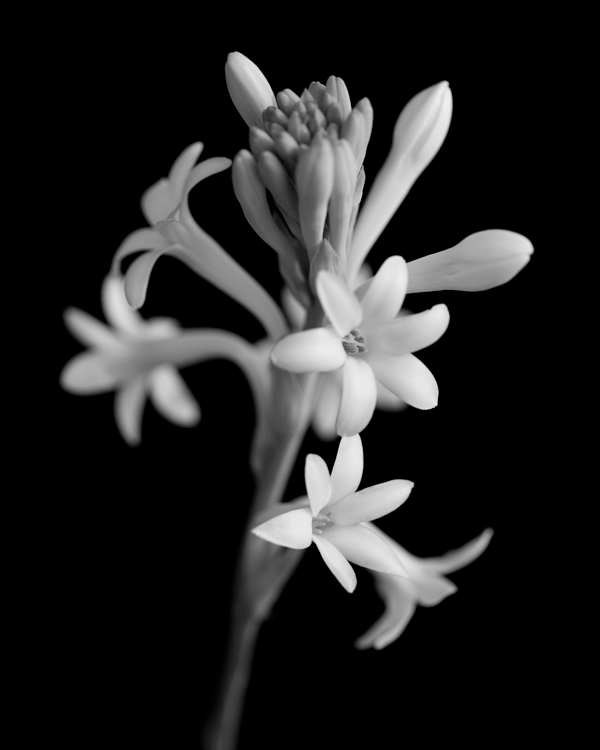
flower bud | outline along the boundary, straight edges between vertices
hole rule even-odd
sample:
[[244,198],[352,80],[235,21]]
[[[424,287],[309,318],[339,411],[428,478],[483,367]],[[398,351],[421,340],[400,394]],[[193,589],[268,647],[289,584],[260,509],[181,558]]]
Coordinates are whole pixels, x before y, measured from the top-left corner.
[[303,238],[310,257],[314,254],[323,237],[324,228],[327,215],[328,205],[332,193],[334,182],[334,168],[335,164],[333,151],[329,139],[317,135],[313,140],[312,145],[300,155],[296,169],[295,178],[299,200],[299,212]]
[[527,238],[515,232],[504,230],[486,230],[470,235],[452,248],[407,263],[409,277],[407,293],[441,290],[480,291],[495,287],[508,282],[527,264],[533,251],[533,246]]
[[276,98],[267,80],[256,65],[250,60],[239,52],[229,53],[225,69],[227,87],[235,107],[249,127],[254,126],[264,129],[262,114],[265,109],[270,106],[277,106]]

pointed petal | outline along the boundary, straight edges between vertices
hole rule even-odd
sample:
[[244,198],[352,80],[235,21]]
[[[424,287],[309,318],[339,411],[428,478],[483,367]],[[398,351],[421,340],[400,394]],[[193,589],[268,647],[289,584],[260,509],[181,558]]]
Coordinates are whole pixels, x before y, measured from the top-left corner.
[[353,592],[357,584],[356,574],[342,553],[330,542],[321,535],[314,535],[312,540],[317,547],[325,563],[340,583],[349,593]]
[[359,434],[348,437],[341,437],[336,458],[331,474],[332,492],[329,506],[331,507],[341,499],[355,492],[359,485],[362,477],[364,462],[362,441]]
[[140,376],[127,383],[117,391],[115,399],[115,417],[118,428],[123,438],[129,445],[134,446],[139,444],[141,440],[141,428],[142,414],[146,399],[146,386],[144,377]]
[[383,574],[375,576],[377,588],[386,604],[386,610],[370,629],[363,634],[355,643],[356,648],[363,649],[371,647],[381,649],[395,641],[401,634],[410,620],[416,608],[416,593],[413,595],[411,582],[395,577],[387,576]]
[[364,429],[369,424],[375,409],[377,397],[377,389],[375,377],[372,368],[363,360],[356,357],[348,357],[343,369],[343,386],[341,403],[336,425],[337,433],[342,436],[350,436],[355,435]]
[[305,463],[305,480],[307,492],[310,502],[313,517],[318,515],[320,511],[327,503],[331,495],[331,482],[329,472],[326,463],[320,456],[313,454],[308,454]]
[[322,271],[317,275],[316,286],[317,294],[325,313],[339,337],[345,337],[350,331],[358,326],[362,319],[362,313],[360,303],[341,278],[327,271]]
[[124,290],[126,299],[130,306],[137,310],[144,304],[147,292],[150,275],[156,262],[169,248],[146,252],[139,256],[129,267],[125,275],[125,279]]
[[212,157],[196,165],[188,175],[182,190],[183,194],[189,193],[194,186],[208,177],[223,171],[227,169],[231,166],[232,162],[229,158],[223,157]]
[[414,485],[411,481],[398,479],[372,486],[343,498],[335,504],[330,516],[333,522],[345,526],[374,520],[390,513],[406,501]]
[[116,385],[124,379],[126,369],[123,362],[103,353],[93,351],[80,354],[69,361],[63,370],[60,377],[60,384],[67,391],[79,394],[98,393],[114,389]]
[[137,252],[163,248],[167,246],[168,242],[162,234],[155,229],[145,228],[136,231],[132,233],[125,239],[116,252],[113,258],[112,265],[113,274],[120,275],[120,264],[123,259],[133,253]]
[[424,606],[435,606],[448,596],[456,592],[457,588],[455,584],[442,576],[432,574],[420,577],[414,581],[418,592],[418,603]]
[[323,529],[321,538],[325,538],[337,547],[346,559],[364,567],[405,578],[407,575],[397,555],[387,543],[378,535],[365,526],[361,525],[342,526],[337,524],[333,524]]
[[277,515],[252,529],[253,534],[271,543],[295,549],[303,549],[310,546],[312,538],[312,519],[310,509],[300,508]]
[[[402,306],[406,292],[408,280],[408,274],[405,260],[399,256],[393,256],[386,259],[374,277],[365,284],[366,291],[362,297],[361,302],[363,315],[362,330],[369,331],[376,329],[380,326],[393,320],[398,314]],[[361,295],[357,291],[357,296],[361,299]]]
[[462,568],[471,563],[485,551],[493,535],[493,530],[488,528],[479,536],[458,549],[451,551],[440,557],[427,558],[422,561],[424,569],[435,571],[442,574],[450,573]]
[[108,322],[118,330],[137,336],[145,332],[146,324],[139,314],[130,307],[125,296],[124,283],[124,277],[119,273],[106,276],[101,289],[101,301],[103,311]]
[[377,380],[377,401],[376,408],[388,411],[398,411],[408,408],[406,402],[399,398],[385,387]]
[[68,308],[64,314],[64,322],[69,330],[82,344],[93,347],[110,350],[124,350],[124,345],[107,326],[85,312],[75,308]]
[[340,339],[330,328],[316,328],[295,333],[285,337],[275,345],[271,353],[271,361],[277,366],[292,372],[327,372],[344,366],[347,356]]
[[173,164],[168,179],[162,179],[146,190],[141,199],[142,211],[150,224],[155,224],[165,219],[177,206],[181,202],[184,182],[200,154],[203,148],[203,144],[198,142],[186,148]]
[[[174,204],[170,210],[162,217],[164,218],[175,209],[180,202],[184,191],[184,186],[189,177],[192,170],[204,148],[202,142],[196,142],[185,149],[173,164],[168,177],[171,187]],[[205,160],[201,166],[205,165],[212,160]]]
[[429,346],[437,341],[447,329],[449,322],[449,313],[446,305],[440,304],[420,313],[402,316],[375,331],[370,332],[368,339],[369,347],[380,352],[396,355],[402,355],[418,351]]
[[397,356],[368,352],[367,360],[373,371],[377,380],[394,394],[416,408],[427,410],[436,407],[438,399],[438,388],[434,377],[427,367],[418,359],[411,354]]
[[166,364],[155,368],[148,374],[148,383],[151,399],[155,407],[165,418],[174,423],[183,426],[192,426],[198,423],[200,416],[200,409],[196,400],[188,388],[178,371],[171,365]]

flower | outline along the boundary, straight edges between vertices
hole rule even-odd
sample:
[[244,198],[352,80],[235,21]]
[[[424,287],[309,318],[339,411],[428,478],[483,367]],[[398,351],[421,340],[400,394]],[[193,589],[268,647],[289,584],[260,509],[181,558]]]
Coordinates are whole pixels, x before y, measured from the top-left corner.
[[290,334],[275,345],[270,355],[275,366],[295,372],[328,372],[343,367],[343,389],[336,426],[338,434],[346,436],[358,433],[369,423],[376,405],[378,382],[393,394],[416,408],[429,409],[437,405],[438,388],[433,375],[412,353],[431,345],[445,332],[450,319],[446,305],[438,305],[421,313],[396,318],[404,298],[408,281],[406,264],[400,256],[392,256],[385,261],[377,273],[353,294],[340,278],[327,271],[319,272],[316,284],[318,297],[331,325]]
[[386,515],[401,505],[409,496],[414,483],[406,480],[393,480],[358,491],[363,469],[363,451],[360,435],[341,439],[331,477],[323,458],[313,454],[307,456],[305,466],[305,479],[308,497],[286,504],[276,504],[256,520],[260,522],[251,530],[254,534],[271,543],[295,549],[306,548],[315,543],[327,566],[346,590],[351,593],[356,587],[356,576],[348,561],[394,576],[406,576],[405,572],[397,556],[380,536],[365,526],[365,522]]
[[482,554],[487,547],[493,534],[492,529],[486,529],[480,536],[458,549],[437,558],[420,558],[413,556],[387,535],[372,524],[366,525],[382,537],[395,552],[408,574],[408,580],[378,572],[374,574],[377,588],[385,602],[386,608],[382,616],[356,642],[356,647],[360,649],[370,648],[382,649],[397,639],[401,635],[412,616],[418,603],[423,606],[434,606],[457,590],[456,586],[443,575],[453,572],[469,564]]
[[122,259],[133,253],[144,251],[129,267],[125,275],[125,295],[130,305],[137,310],[145,300],[150,275],[157,259],[166,253],[177,257],[200,275],[244,306],[257,317],[271,337],[277,339],[288,331],[280,309],[259,283],[199,227],[189,211],[188,194],[193,187],[205,178],[228,168],[232,161],[223,157],[213,157],[193,166],[204,148],[202,143],[196,143],[186,148],[173,165],[168,178],[159,181],[145,192],[142,198],[142,211],[153,227],[138,230],[129,235],[120,246],[113,259],[113,273],[118,273]]
[[148,369],[141,356],[141,345],[150,341],[176,337],[180,330],[173,319],[157,318],[146,321],[128,306],[123,291],[123,280],[116,276],[106,276],[102,288],[102,305],[106,318],[114,328],[110,328],[81,310],[70,308],[65,313],[65,323],[75,337],[92,349],[76,356],[65,366],[60,378],[62,387],[71,393],[90,394],[116,389],[115,416],[119,431],[127,443],[134,446],[141,441],[141,420],[146,397],[149,396],[157,410],[169,421],[184,426],[193,426],[201,419],[199,406],[175,368],[166,361]]

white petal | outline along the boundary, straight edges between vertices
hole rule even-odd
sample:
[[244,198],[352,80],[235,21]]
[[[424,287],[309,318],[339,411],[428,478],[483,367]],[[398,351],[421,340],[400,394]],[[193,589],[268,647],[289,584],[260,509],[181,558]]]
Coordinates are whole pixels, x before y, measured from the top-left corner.
[[169,247],[163,249],[146,252],[139,256],[129,267],[125,275],[125,281],[124,288],[126,300],[134,309],[138,309],[144,304],[146,296],[150,275],[156,262],[160,256],[169,251]]
[[342,370],[338,370],[328,373],[324,373],[319,376],[320,385],[319,383],[320,390],[317,394],[312,426],[315,432],[321,440],[328,441],[332,440],[337,437],[335,426],[341,400],[341,395],[342,387],[340,374]]
[[197,424],[200,418],[200,409],[196,400],[188,388],[178,371],[171,365],[165,364],[153,369],[148,376],[148,382],[151,400],[159,412],[167,419],[178,425],[191,426]]
[[385,611],[379,620],[355,642],[355,646],[360,649],[372,647],[376,649],[382,649],[397,639],[401,634],[410,620],[416,608],[416,593],[410,581],[404,580],[400,578],[378,573],[375,577],[376,586],[386,605]]
[[125,296],[124,279],[120,274],[110,274],[104,278],[101,293],[102,308],[108,322],[112,324],[115,328],[133,335],[143,335],[146,325],[142,317],[130,307]]
[[225,157],[212,157],[205,160],[193,168],[187,177],[183,189],[183,199],[187,201],[186,197],[193,187],[208,177],[223,171],[231,166],[232,161]]
[[[203,144],[200,142],[196,142],[185,149],[173,164],[169,174],[169,179],[171,186],[172,196],[176,202],[173,206],[167,213],[164,218],[180,203],[186,181],[196,162],[203,150]],[[206,160],[203,164],[207,164]]]
[[357,524],[376,519],[390,513],[406,501],[414,485],[410,480],[391,480],[390,481],[369,487],[345,497],[336,503],[330,515],[331,520],[335,523],[345,525]]
[[274,517],[252,529],[252,533],[274,544],[301,550],[310,546],[312,537],[312,519],[310,510],[302,508],[286,512]]
[[397,555],[387,543],[378,535],[365,526],[361,525],[344,526],[333,524],[323,529],[322,536],[335,545],[338,549],[349,561],[374,570],[406,578],[407,575]]
[[61,373],[60,380],[61,386],[67,391],[80,394],[89,393],[98,393],[114,389],[117,384],[127,378],[127,375],[131,373],[131,364],[122,359],[117,359],[106,354],[93,351],[80,354],[69,361]]
[[330,328],[316,328],[294,333],[285,337],[275,345],[271,353],[272,363],[283,369],[293,372],[307,372],[311,371],[324,372],[335,370],[343,366],[346,360],[347,356],[340,339]]
[[70,331],[79,341],[85,345],[110,350],[124,350],[124,345],[107,326],[85,312],[75,308],[68,308],[64,314],[64,320],[67,327]]
[[314,535],[312,540],[317,547],[325,563],[343,587],[351,594],[356,587],[357,581],[355,572],[342,553],[330,542],[321,535]]
[[122,259],[133,253],[166,247],[168,243],[166,239],[160,232],[155,229],[145,228],[136,231],[130,234],[122,243],[114,255],[112,262],[112,268],[113,274],[118,276],[120,273],[120,263]]
[[350,331],[358,326],[362,319],[362,312],[360,303],[341,278],[328,271],[322,271],[317,275],[316,286],[317,294],[325,313],[333,327],[340,337],[346,336]]
[[134,446],[141,442],[141,428],[142,414],[146,398],[146,386],[144,376],[136,378],[117,391],[115,399],[115,418],[121,435],[128,444]]
[[329,472],[326,463],[320,456],[314,454],[310,454],[306,456],[305,467],[305,480],[307,492],[309,498],[313,516],[317,516],[319,512],[327,503],[331,495],[331,482]]
[[416,408],[427,410],[436,407],[438,399],[438,388],[434,377],[427,367],[419,360],[411,354],[397,356],[368,352],[367,360],[374,372],[376,379],[394,394]]
[[368,339],[370,349],[394,355],[402,355],[418,351],[429,346],[437,341],[447,329],[449,322],[449,313],[446,305],[440,304],[420,313],[403,316],[374,331],[370,332]]
[[423,567],[428,570],[434,571],[445,574],[453,572],[464,567],[472,562],[484,552],[488,545],[493,535],[493,530],[488,528],[479,536],[458,549],[449,552],[439,557],[427,558],[422,561]]
[[375,409],[377,397],[377,388],[374,374],[370,366],[362,359],[355,357],[348,357],[343,369],[343,380],[342,397],[336,427],[337,433],[341,436],[350,436],[355,435],[365,429],[372,417]]
[[355,492],[359,485],[362,477],[364,462],[362,441],[359,434],[348,437],[341,437],[336,458],[331,474],[332,492],[329,504],[331,508],[339,500]]
[[184,182],[201,152],[203,147],[202,143],[195,143],[185,149],[172,166],[168,179],[162,179],[146,190],[142,197],[141,203],[143,212],[150,224],[155,224],[167,218],[176,207],[181,202]]
[[442,576],[433,575],[421,576],[414,581],[418,592],[418,603],[424,606],[435,606],[448,596],[456,592],[457,588],[452,582]]
[[380,326],[393,320],[398,314],[402,306],[406,292],[408,280],[407,268],[404,259],[399,256],[393,256],[386,259],[374,277],[367,282],[366,291],[363,296],[357,291],[357,295],[361,300],[363,315],[362,330],[369,331],[376,329]]
[[377,380],[377,401],[376,408],[388,411],[399,411],[408,407],[405,401],[398,397],[386,388]]

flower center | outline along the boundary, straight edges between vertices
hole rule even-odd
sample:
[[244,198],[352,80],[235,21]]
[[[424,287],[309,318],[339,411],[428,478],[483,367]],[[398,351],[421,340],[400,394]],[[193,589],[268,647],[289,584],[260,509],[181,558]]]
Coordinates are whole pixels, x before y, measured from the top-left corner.
[[342,344],[347,354],[356,355],[367,351],[365,338],[361,332],[356,329],[352,329],[342,340]]
[[333,524],[329,517],[332,514],[323,514],[319,513],[317,516],[313,517],[312,522],[312,530],[313,534],[322,534],[322,529]]

